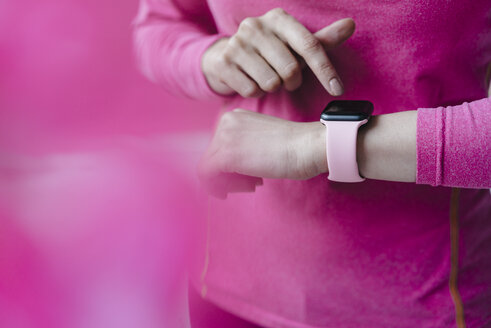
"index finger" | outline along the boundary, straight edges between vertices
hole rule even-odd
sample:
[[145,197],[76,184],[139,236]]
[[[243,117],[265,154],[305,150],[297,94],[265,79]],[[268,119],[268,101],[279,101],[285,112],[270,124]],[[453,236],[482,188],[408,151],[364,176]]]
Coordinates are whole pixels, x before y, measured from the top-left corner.
[[265,23],[272,29],[275,34],[292,48],[296,53],[302,57],[326,90],[333,96],[339,96],[345,91],[340,79],[332,63],[328,57],[321,42],[304,26],[292,16],[288,14],[282,9],[278,8],[271,11],[266,14],[268,18]]

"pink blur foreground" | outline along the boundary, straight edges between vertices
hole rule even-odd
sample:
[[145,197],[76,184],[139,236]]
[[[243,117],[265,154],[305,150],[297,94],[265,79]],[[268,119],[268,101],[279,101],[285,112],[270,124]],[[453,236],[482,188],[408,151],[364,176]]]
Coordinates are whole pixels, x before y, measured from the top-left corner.
[[212,126],[213,116],[196,124],[187,118],[202,111],[213,112],[214,104],[198,104],[173,98],[141,77],[134,65],[131,41],[131,21],[136,13],[137,1],[83,0],[41,0],[0,1],[0,328],[12,328],[185,327],[187,323],[184,268],[191,255],[197,218],[203,213],[201,197],[197,194],[193,168],[207,142],[205,131]]

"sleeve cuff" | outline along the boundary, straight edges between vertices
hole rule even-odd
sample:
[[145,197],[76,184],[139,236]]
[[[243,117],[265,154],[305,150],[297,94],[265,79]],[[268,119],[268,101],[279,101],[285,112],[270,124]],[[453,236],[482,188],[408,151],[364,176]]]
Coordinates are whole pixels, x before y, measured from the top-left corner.
[[417,161],[416,184],[425,184],[433,186],[437,186],[442,184],[443,174],[443,158],[442,158],[444,143],[443,132],[444,134],[444,128],[443,124],[444,120],[443,116],[445,111],[443,107],[436,108],[419,108],[417,111]]

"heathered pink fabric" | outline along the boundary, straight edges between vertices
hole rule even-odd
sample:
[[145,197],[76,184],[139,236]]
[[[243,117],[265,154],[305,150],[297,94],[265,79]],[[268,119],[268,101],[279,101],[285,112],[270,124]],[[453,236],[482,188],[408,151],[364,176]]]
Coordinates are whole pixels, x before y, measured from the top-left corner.
[[420,108],[418,114],[417,142],[418,152],[417,183],[434,185],[455,186],[467,188],[485,188],[491,186],[491,155],[489,146],[491,142],[491,97],[471,102],[465,102],[461,105],[435,108]]
[[[341,18],[352,17],[358,25],[355,34],[340,47],[330,51],[329,55],[345,84],[346,92],[340,99],[367,99],[374,103],[376,115],[418,109],[418,168],[416,184],[368,180],[357,185],[331,182],[320,176],[307,181],[267,180],[255,193],[233,194],[225,201],[210,199],[209,222],[209,264],[203,283],[199,279],[199,269],[194,276],[195,284],[207,286],[206,299],[235,314],[267,327],[456,327],[455,306],[449,291],[450,259],[450,187],[461,187],[459,202],[459,265],[458,288],[463,302],[466,327],[491,326],[491,195],[486,188],[490,187],[489,153],[491,101],[487,97],[485,78],[487,65],[491,60],[491,2],[487,0],[402,0],[398,1],[336,0],[329,1],[311,0],[144,0],[134,26],[139,64],[146,75],[169,90],[199,99],[219,99],[207,85],[200,68],[201,54],[220,35],[233,35],[243,18],[261,15],[274,7],[282,7],[313,32]],[[292,93],[280,91],[260,99],[224,98],[223,111],[239,107],[298,121],[317,121],[324,105],[333,99],[306,69],[302,88]]]

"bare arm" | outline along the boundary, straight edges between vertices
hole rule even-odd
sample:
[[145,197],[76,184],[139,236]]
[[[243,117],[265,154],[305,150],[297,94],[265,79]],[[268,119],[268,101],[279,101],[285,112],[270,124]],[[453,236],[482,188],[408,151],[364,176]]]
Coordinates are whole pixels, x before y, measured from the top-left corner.
[[[301,123],[288,121],[271,116],[240,109],[225,114],[221,117],[211,143],[202,159],[199,171],[201,180],[210,193],[220,198],[225,198],[228,192],[254,191],[257,185],[261,184],[263,178],[308,179],[328,171],[326,156],[325,127],[319,122]],[[371,179],[407,182],[414,182],[416,177],[416,110],[398,113],[375,116],[360,131],[358,141],[358,161],[361,175]]]
[[[415,110],[375,116],[365,126],[361,127],[358,135],[357,156],[360,173],[365,178],[401,182],[415,182],[436,185],[461,186],[472,188],[489,188],[491,181],[489,166],[490,155],[489,150],[491,114],[491,99],[484,98],[471,103],[467,103],[451,108],[426,109],[427,116],[417,116],[422,114]],[[306,179],[328,172],[325,142],[325,128],[320,122],[302,123],[288,121],[274,117],[249,111],[239,109],[227,113],[221,117],[211,144],[200,165],[200,176],[213,194],[224,198],[228,192],[239,191],[253,191],[263,178]],[[442,112],[446,113],[438,119],[445,121],[449,129],[447,139],[438,140],[432,137],[432,133],[437,135],[443,131],[436,130],[436,125],[429,125],[430,137],[422,140],[429,142],[430,157],[422,160],[417,158],[418,147],[424,147],[419,142],[417,131],[424,120],[417,121],[420,117],[432,119]],[[423,179],[417,170],[422,164],[431,169],[437,168]],[[439,147],[441,152],[431,151]],[[445,157],[451,162],[444,162]]]
[[[381,115],[373,117],[368,124],[360,129],[358,140],[358,159],[360,174],[368,178],[382,180],[409,182],[416,182],[416,145],[417,111],[407,111],[391,114]],[[486,81],[488,86],[488,97],[491,97],[491,86],[490,82],[491,74],[491,62],[488,66]]]
[[397,113],[374,116],[368,123],[359,130],[357,150],[358,150],[357,156],[360,173],[364,177],[372,179],[405,182],[416,182],[416,129],[417,111],[406,111]]

